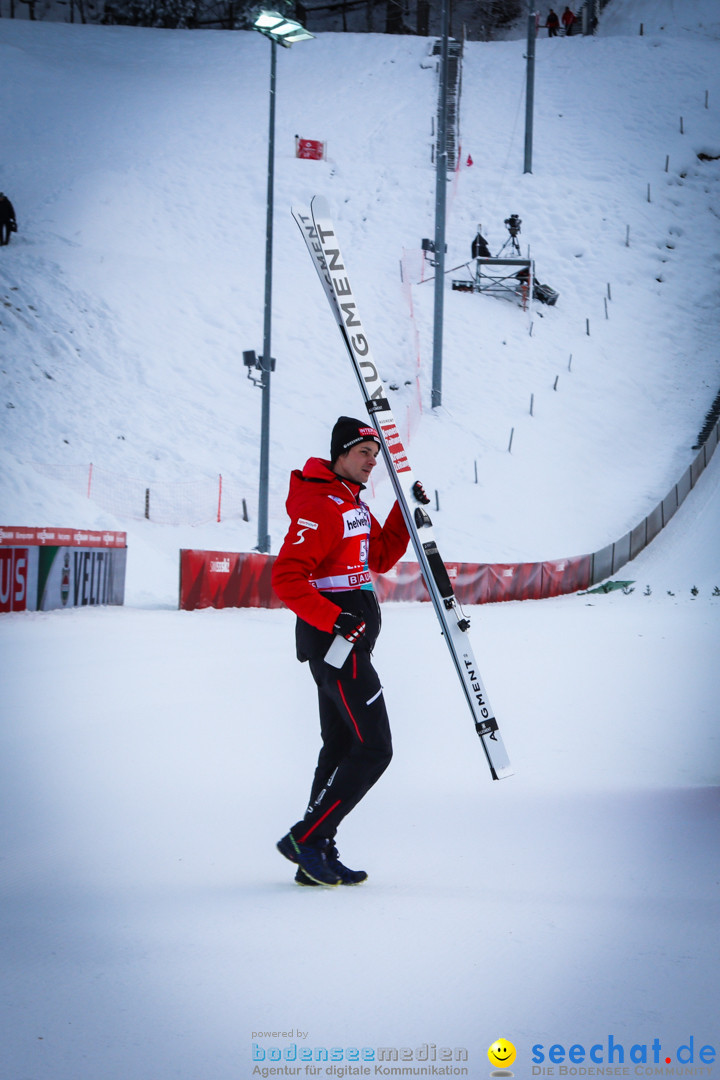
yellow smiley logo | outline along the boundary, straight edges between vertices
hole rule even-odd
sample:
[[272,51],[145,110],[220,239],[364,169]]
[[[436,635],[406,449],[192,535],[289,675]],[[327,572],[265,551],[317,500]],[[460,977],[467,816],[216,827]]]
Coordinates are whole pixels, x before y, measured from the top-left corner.
[[497,1039],[488,1049],[488,1059],[492,1065],[501,1068],[509,1068],[515,1060],[516,1056],[516,1050],[513,1044],[506,1039]]

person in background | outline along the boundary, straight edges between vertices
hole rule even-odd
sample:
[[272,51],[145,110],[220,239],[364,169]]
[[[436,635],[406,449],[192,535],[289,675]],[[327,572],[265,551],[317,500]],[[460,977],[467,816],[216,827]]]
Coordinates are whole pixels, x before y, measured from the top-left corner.
[[4,193],[0,192],[0,245],[8,245],[11,233],[17,231],[17,227],[14,209],[10,200]]
[[567,5],[564,10],[561,18],[565,31],[566,36],[570,36],[572,33],[573,27],[576,21],[576,16]]
[[557,36],[560,24],[560,21],[556,12],[552,9],[550,9],[546,21],[546,25],[549,37],[553,37]]
[[476,259],[480,257],[492,258],[486,239],[482,236],[480,224],[478,227],[478,231],[471,244],[471,252],[472,258]]

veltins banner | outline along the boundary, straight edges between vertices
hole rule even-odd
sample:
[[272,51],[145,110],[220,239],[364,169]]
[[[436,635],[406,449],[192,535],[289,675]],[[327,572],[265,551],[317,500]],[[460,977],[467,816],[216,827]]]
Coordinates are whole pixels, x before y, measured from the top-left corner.
[[122,605],[124,600],[126,561],[126,534],[114,532],[92,532],[83,530],[0,527],[0,612],[52,609],[98,605]]

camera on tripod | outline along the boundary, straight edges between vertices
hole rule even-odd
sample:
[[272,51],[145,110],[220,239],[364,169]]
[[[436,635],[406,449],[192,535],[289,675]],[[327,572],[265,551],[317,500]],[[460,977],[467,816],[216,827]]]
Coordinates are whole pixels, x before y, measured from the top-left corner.
[[520,234],[522,221],[517,214],[511,214],[504,222],[509,232],[510,236],[514,239]]

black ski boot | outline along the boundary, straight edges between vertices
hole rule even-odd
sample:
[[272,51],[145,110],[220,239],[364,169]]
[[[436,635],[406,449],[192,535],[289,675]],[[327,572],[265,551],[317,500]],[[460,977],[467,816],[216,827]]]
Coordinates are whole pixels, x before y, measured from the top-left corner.
[[308,879],[309,884],[318,885],[335,886],[340,883],[340,875],[328,866],[325,848],[326,841],[319,844],[304,844],[297,841],[289,831],[276,845],[281,854],[291,861],[298,864]]
[[[324,852],[327,865],[331,871],[338,875],[340,885],[357,885],[367,880],[368,874],[362,870],[352,870],[342,864],[334,841],[325,841]],[[301,865],[296,874],[295,880],[298,885],[311,886],[317,884],[305,873]]]

